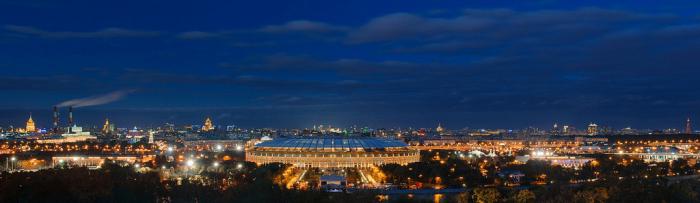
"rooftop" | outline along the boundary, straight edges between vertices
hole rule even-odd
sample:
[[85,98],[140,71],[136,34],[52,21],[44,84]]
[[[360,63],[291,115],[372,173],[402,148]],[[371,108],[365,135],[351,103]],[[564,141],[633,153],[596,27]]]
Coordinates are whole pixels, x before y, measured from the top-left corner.
[[254,146],[256,147],[271,148],[282,148],[314,150],[327,150],[331,149],[340,151],[361,149],[364,150],[370,150],[390,148],[400,148],[407,147],[407,144],[399,140],[378,138],[278,138],[273,140],[260,143]]

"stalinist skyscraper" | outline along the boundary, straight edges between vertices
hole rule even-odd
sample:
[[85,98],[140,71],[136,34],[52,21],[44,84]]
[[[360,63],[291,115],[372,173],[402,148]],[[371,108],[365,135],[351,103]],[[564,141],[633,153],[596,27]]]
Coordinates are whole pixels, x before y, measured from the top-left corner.
[[102,132],[105,134],[111,134],[114,130],[114,124],[111,124],[109,121],[109,119],[106,119],[102,129]]
[[26,123],[26,132],[36,132],[36,127],[31,114],[30,112],[30,116]]
[[205,121],[203,126],[202,127],[202,131],[210,131],[214,130],[214,127],[212,122],[210,118],[211,117],[207,117]]

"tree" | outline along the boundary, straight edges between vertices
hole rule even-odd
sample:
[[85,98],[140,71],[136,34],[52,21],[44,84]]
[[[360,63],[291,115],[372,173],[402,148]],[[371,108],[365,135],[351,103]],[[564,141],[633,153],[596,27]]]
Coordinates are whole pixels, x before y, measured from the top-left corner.
[[473,196],[476,202],[481,203],[491,203],[499,201],[500,199],[501,194],[500,193],[497,189],[493,188],[477,188],[473,190],[475,191]]
[[595,202],[606,202],[609,198],[608,191],[606,188],[600,187],[598,187],[593,190],[594,196],[593,198]]
[[515,202],[520,203],[534,202],[535,198],[535,194],[532,192],[526,189],[518,191],[514,199]]
[[456,202],[459,203],[468,203],[469,201],[469,193],[467,192],[461,192],[463,193],[459,193],[455,198]]
[[594,203],[595,201],[593,192],[585,190],[584,191],[580,191],[574,194],[574,202],[579,203]]

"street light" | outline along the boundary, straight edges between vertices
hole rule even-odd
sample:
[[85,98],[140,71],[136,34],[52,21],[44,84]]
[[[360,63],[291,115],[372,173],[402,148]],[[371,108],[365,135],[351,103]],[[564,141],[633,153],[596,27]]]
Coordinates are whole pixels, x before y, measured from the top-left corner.
[[214,162],[213,165],[214,167],[218,167],[219,165],[219,163],[218,162]]
[[185,173],[186,178],[189,178],[189,173],[190,169],[194,167],[195,163],[194,160],[190,160],[192,159],[188,160],[187,159],[186,164],[188,168],[186,168],[185,172],[186,174]]
[[16,157],[12,156],[14,157],[11,157],[10,159],[12,163],[11,164],[9,160],[8,162],[6,157],[6,165],[5,170],[9,170],[12,169],[13,171],[14,167],[14,162],[16,161]]

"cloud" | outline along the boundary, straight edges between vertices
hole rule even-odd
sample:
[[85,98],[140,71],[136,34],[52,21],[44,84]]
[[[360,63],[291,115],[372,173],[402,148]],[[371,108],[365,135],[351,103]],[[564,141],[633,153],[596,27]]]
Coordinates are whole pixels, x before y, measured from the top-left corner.
[[53,75],[51,76],[1,76],[0,81],[4,81],[0,85],[0,90],[20,90],[43,91],[50,90],[54,91],[59,90],[69,90],[78,89],[82,87],[80,83],[75,81],[80,81],[84,84],[88,83],[88,81],[82,80],[78,77],[69,75]]
[[224,119],[232,117],[232,114],[230,113],[222,113],[220,114],[214,119],[219,120]]
[[357,82],[352,83],[329,81],[322,79],[306,78],[302,79],[298,78],[284,78],[274,77],[264,74],[247,74],[247,71],[239,71],[238,74],[229,74],[213,76],[207,75],[183,74],[178,74],[154,70],[128,69],[119,78],[120,80],[134,84],[144,85],[155,84],[175,84],[179,85],[208,86],[244,88],[251,88],[276,92],[293,90],[310,91],[345,91],[360,87],[364,84]]
[[408,13],[396,13],[383,16],[373,19],[358,29],[352,32],[349,38],[351,42],[362,43],[389,40],[403,39],[407,37],[418,37],[423,36],[438,35],[442,33],[461,32],[474,32],[494,24],[495,22],[487,18],[464,16],[450,19],[446,18],[426,18]]
[[[694,85],[700,72],[695,65],[700,51],[700,23],[697,19],[676,17],[664,14],[594,8],[548,10],[470,9],[456,13],[448,12],[425,15],[417,13],[389,13],[361,22],[355,27],[309,21],[293,21],[279,25],[258,26],[229,35],[223,32],[202,30],[177,33],[171,37],[186,39],[220,39],[230,45],[256,48],[227,54],[231,48],[211,50],[218,53],[210,62],[203,58],[196,72],[188,64],[144,70],[133,69],[104,79],[105,86],[116,84],[147,88],[169,96],[179,96],[185,90],[197,99],[183,99],[165,105],[184,106],[240,105],[245,108],[264,106],[285,109],[293,105],[303,112],[330,112],[341,109],[353,112],[376,112],[383,120],[395,116],[409,120],[421,117],[399,116],[407,112],[438,117],[462,118],[466,115],[480,115],[493,116],[495,120],[524,112],[539,112],[547,119],[556,119],[552,112],[589,118],[593,114],[625,114],[652,111],[669,111],[658,115],[684,111],[700,104],[700,92]],[[10,78],[11,84],[0,84],[0,88],[30,88],[34,84],[43,84],[33,89],[76,86],[54,82],[52,78],[36,78],[28,82],[18,78]],[[67,81],[86,81],[97,77],[84,75]],[[41,36],[36,30],[28,29],[23,32]],[[319,105],[329,111],[312,111]],[[514,116],[527,122],[532,121],[520,116]],[[266,98],[252,102],[250,98]]]
[[182,39],[203,39],[212,38],[221,37],[225,34],[224,33],[216,32],[193,31],[189,31],[187,32],[183,32],[177,35],[176,37]]
[[611,25],[617,25],[625,23],[640,23],[651,24],[673,19],[673,16],[658,14],[640,14],[631,12],[596,8],[580,8],[573,10],[550,10],[516,11],[505,9],[467,9],[461,15],[445,17],[426,17],[409,13],[394,13],[374,18],[349,34],[348,41],[354,43],[363,43],[408,40],[428,41],[432,40],[477,39],[484,39],[488,40],[495,39],[509,40],[513,38],[525,38],[532,34],[543,33],[558,29],[565,34],[576,33],[578,28],[585,28],[599,26],[601,31]]
[[113,27],[90,32],[64,31],[49,31],[41,29],[35,27],[25,26],[9,25],[5,25],[4,29],[11,32],[28,35],[49,38],[108,38],[131,37],[152,37],[160,35],[160,33],[155,31],[149,31],[133,30],[121,28],[117,28]]
[[107,94],[88,97],[84,98],[74,99],[62,102],[55,106],[61,107],[72,106],[77,108],[80,107],[94,106],[106,104],[114,102],[122,99],[129,94],[134,92],[134,90],[121,90],[113,92]]
[[380,75],[382,76],[395,74],[402,75],[409,75],[413,76],[418,71],[415,69],[422,69],[427,70],[433,68],[433,70],[439,70],[445,67],[436,67],[430,64],[419,64],[408,62],[387,60],[383,61],[372,61],[354,58],[345,58],[325,60],[306,56],[284,55],[273,55],[265,57],[261,60],[250,63],[239,64],[230,66],[239,71],[262,71],[273,72],[277,71],[292,74],[302,72],[327,72],[336,73],[349,76],[359,76]]
[[273,25],[265,26],[259,30],[263,32],[274,33],[298,32],[319,33],[336,32],[345,31],[349,29],[347,27],[331,25],[326,23],[304,20],[297,20],[293,21],[290,21],[284,24],[280,25]]

